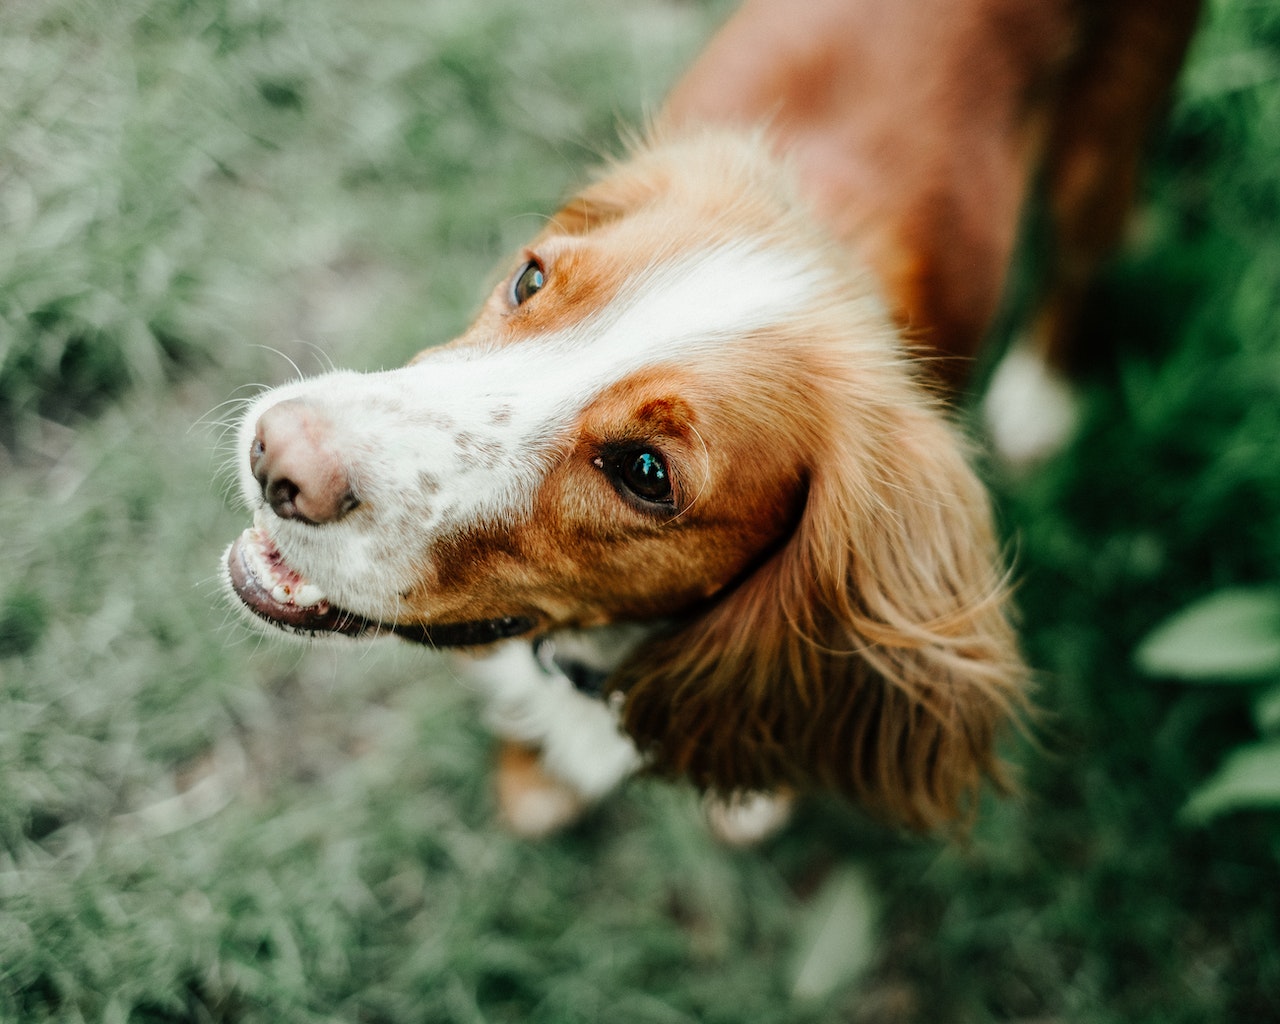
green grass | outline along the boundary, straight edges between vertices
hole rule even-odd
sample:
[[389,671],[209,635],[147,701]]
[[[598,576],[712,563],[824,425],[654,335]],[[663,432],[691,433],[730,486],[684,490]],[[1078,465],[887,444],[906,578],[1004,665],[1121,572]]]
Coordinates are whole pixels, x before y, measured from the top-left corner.
[[[633,5],[303,1],[13,0],[0,8],[0,826],[0,1021],[747,1022],[1062,1020],[1101,1022],[1260,1020],[1280,1016],[1280,813],[1231,813],[1200,829],[1178,823],[1186,796],[1255,729],[1237,692],[1147,680],[1132,667],[1134,647],[1166,615],[1206,592],[1280,577],[1280,3],[1214,3],[1156,160],[1133,243],[1106,275],[1087,327],[1101,351],[1086,380],[1082,439],[1030,480],[994,482],[1018,565],[1026,649],[1040,671],[1044,749],[1017,747],[1027,797],[987,807],[968,847],[887,834],[835,802],[815,801],[783,835],[758,852],[724,851],[704,834],[695,797],[681,789],[637,783],[564,837],[532,845],[495,827],[484,736],[468,693],[429,654],[400,644],[293,646],[253,636],[225,608],[214,575],[221,548],[244,524],[228,492],[221,428],[249,383],[282,381],[300,367],[391,365],[464,325],[501,253],[522,240],[624,123],[654,103],[724,9],[647,0]],[[825,995],[796,996],[800,975],[833,978]],[[859,977],[860,928],[875,933]]]

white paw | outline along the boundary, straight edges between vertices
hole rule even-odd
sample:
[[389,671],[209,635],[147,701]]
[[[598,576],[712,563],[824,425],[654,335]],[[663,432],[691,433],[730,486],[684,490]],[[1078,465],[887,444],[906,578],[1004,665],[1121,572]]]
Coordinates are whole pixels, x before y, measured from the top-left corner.
[[524,788],[518,795],[507,796],[500,799],[500,817],[505,826],[513,833],[527,839],[542,839],[557,833],[578,820],[589,805],[567,785],[550,782],[544,786]]
[[995,449],[1007,465],[1015,469],[1027,469],[1059,451],[1074,433],[1079,421],[1079,403],[1073,388],[1064,376],[1052,368],[1024,342],[1019,341],[1008,352],[997,367],[982,403],[983,419]]
[[732,846],[750,846],[763,841],[779,831],[789,820],[794,806],[794,796],[788,792],[736,794],[728,798],[708,796],[705,802],[704,811],[712,832],[720,841]]

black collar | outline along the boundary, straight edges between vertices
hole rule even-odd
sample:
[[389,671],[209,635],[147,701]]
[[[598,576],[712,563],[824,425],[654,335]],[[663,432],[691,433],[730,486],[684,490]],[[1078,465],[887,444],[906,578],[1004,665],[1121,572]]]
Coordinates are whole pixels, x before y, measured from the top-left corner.
[[405,639],[439,648],[477,646],[520,635],[532,629],[534,624],[533,619],[509,616],[493,619],[423,626],[396,625],[392,627],[393,632]]

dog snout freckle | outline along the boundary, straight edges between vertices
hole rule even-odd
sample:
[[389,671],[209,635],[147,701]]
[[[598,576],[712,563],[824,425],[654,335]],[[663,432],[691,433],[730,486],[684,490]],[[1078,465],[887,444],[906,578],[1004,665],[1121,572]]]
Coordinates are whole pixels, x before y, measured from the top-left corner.
[[249,453],[251,471],[265,499],[277,516],[316,525],[337,522],[359,505],[330,422],[324,415],[301,401],[295,399],[278,403],[265,411],[258,420]]

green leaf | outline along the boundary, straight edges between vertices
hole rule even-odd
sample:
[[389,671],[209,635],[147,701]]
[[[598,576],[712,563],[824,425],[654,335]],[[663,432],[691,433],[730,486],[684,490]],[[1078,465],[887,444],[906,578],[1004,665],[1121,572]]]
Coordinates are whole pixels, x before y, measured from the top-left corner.
[[1280,733],[1280,684],[1269,688],[1260,693],[1253,704],[1253,716],[1259,730],[1265,735],[1276,733]]
[[1135,660],[1140,670],[1150,675],[1202,681],[1254,681],[1280,672],[1280,591],[1269,588],[1223,590],[1204,598],[1171,617],[1145,638],[1136,651]]
[[876,921],[878,914],[878,903],[870,882],[857,866],[847,866],[832,874],[814,898],[805,915],[802,938],[792,972],[792,996],[800,1000],[820,1000],[856,978],[870,965],[876,950]]
[[1194,792],[1182,810],[1182,819],[1193,824],[1204,824],[1214,818],[1230,811],[1247,808],[1271,807],[1280,808],[1280,740],[1240,747],[1232,753],[1214,775]]

